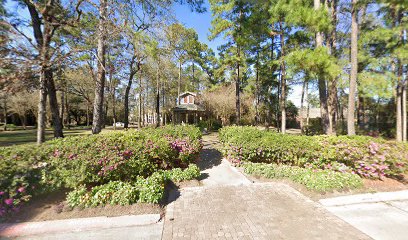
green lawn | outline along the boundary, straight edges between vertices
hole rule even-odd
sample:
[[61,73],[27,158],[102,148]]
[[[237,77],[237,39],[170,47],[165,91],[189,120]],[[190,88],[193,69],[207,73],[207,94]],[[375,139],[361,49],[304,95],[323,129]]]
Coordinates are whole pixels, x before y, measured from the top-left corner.
[[[30,143],[35,143],[36,141],[36,129],[29,129],[31,130],[27,130],[5,131],[7,132],[1,131],[0,134],[0,146],[7,146],[23,144]],[[77,135],[82,134],[90,134],[92,130],[88,129],[65,129],[64,131],[64,135],[67,136]],[[52,129],[47,129],[46,132],[46,140],[49,140],[53,138],[53,133]]]

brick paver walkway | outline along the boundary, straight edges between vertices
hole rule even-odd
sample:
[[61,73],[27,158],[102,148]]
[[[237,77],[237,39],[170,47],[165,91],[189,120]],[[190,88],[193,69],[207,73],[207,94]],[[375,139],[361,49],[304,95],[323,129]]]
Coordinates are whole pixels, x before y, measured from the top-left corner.
[[[210,184],[199,187],[181,189],[180,192],[174,192],[170,194],[171,203],[167,207],[163,235],[163,239],[370,239],[351,226],[328,212],[318,204],[312,201],[289,186],[281,183],[253,183],[243,180],[241,185],[237,185],[233,181],[229,186],[222,177],[219,185],[215,184],[220,176],[218,168],[225,168],[221,161],[212,159],[220,154],[207,154],[201,158],[205,161],[211,162],[208,168],[202,165],[203,170],[208,174],[207,179]],[[233,179],[239,179],[243,177],[240,173],[233,171],[236,175]],[[208,144],[208,139],[204,138],[208,149],[212,149],[212,143]],[[233,174],[229,170],[225,170],[229,175]]]

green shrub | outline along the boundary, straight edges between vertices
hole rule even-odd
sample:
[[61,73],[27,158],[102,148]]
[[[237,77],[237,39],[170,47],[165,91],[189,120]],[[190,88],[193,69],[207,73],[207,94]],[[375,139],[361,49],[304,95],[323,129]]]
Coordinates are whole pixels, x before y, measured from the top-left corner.
[[201,175],[200,170],[196,164],[190,164],[187,169],[175,168],[174,169],[165,171],[165,175],[168,180],[171,180],[175,182],[178,182],[190,180],[197,178]]
[[245,173],[257,176],[262,176],[268,178],[274,178],[279,179],[286,178],[303,185],[309,190],[312,190],[322,192],[337,190],[358,188],[363,185],[362,180],[358,175],[349,173],[342,173],[330,170],[323,170],[309,169],[293,166],[272,164],[256,163],[244,163],[243,166],[245,170]]
[[179,168],[175,168],[171,170],[159,171],[146,178],[138,176],[136,181],[132,182],[112,181],[105,184],[93,187],[88,191],[85,185],[79,186],[72,191],[67,196],[67,202],[72,207],[78,206],[89,207],[93,207],[103,205],[127,205],[139,202],[153,203],[157,203],[163,198],[165,183],[168,179],[177,182],[191,180],[200,176],[200,171],[196,164],[190,164],[188,168],[184,169]]
[[273,132],[265,132],[252,127],[227,127],[220,130],[220,139],[224,146],[223,153],[230,161],[238,163],[242,161],[259,162],[285,164],[303,167],[309,167],[317,169],[330,169],[342,172],[356,173],[362,177],[371,178],[381,178],[386,175],[397,175],[406,171],[408,162],[408,144],[399,143],[392,141],[387,141],[383,139],[363,136],[309,136],[285,135]]
[[25,145],[21,146],[5,147],[0,148],[0,218],[8,212],[15,210],[22,203],[29,201],[34,194],[41,193],[46,189],[40,184],[41,176],[41,172],[47,165],[47,158],[51,151],[51,149],[46,146],[40,148],[34,145]]
[[[180,167],[184,168],[196,160],[202,147],[200,130],[192,126],[166,126],[156,129],[150,128],[141,130],[117,131],[94,135],[69,137],[46,142],[40,146],[34,145],[25,145],[0,148],[0,217],[16,208],[21,202],[28,201],[32,195],[51,189],[57,189],[62,187],[79,188],[83,185],[87,189],[113,182],[122,182],[126,183],[133,182],[156,181],[152,174],[158,171]],[[157,202],[157,194],[141,190],[146,188],[139,185],[140,194],[138,198],[142,201]],[[160,188],[155,191],[161,192]]]
[[139,202],[143,202],[158,203],[163,196],[164,192],[164,179],[162,175],[153,175],[150,177],[145,179],[141,177],[139,179],[135,184],[119,181],[114,181],[101,185],[93,187],[88,191],[84,185],[80,186],[69,193],[68,192],[67,199],[68,205],[72,207],[78,206],[87,207],[92,207],[108,205],[127,205]]
[[321,118],[314,118],[309,120],[309,125],[305,126],[304,126],[303,130],[305,134],[310,136],[324,134],[323,128],[321,122]]
[[49,161],[50,163],[44,176],[44,181],[51,185],[71,187],[76,187],[84,184],[93,186],[103,184],[112,181],[136,181],[138,176],[147,177],[160,169],[170,169],[176,167],[185,167],[196,160],[202,147],[201,138],[201,133],[197,128],[189,126],[167,126],[159,129],[148,128],[141,131],[133,130],[112,132],[98,136],[83,136],[68,138],[51,142],[53,146],[54,151]]

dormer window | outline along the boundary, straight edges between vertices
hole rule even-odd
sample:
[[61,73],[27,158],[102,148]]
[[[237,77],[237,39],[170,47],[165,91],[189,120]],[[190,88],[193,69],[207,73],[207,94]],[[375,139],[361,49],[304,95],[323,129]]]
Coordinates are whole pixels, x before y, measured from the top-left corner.
[[181,93],[179,97],[180,101],[180,104],[195,104],[195,95],[194,93],[186,92],[182,94]]

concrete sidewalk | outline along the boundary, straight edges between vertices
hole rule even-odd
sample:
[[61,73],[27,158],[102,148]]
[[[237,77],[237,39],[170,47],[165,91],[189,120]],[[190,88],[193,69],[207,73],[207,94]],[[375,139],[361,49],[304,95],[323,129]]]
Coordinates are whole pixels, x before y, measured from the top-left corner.
[[374,239],[383,240],[403,240],[408,239],[408,192],[406,189],[405,191],[387,192],[368,194],[363,194],[324,199],[320,200],[320,202],[326,209]]
[[29,222],[13,224],[0,224],[0,239],[8,238],[17,239],[160,239],[162,234],[163,227],[163,223],[160,219],[160,214],[147,214],[145,215],[132,215],[116,217],[104,217],[82,218],[61,220],[38,222]]

